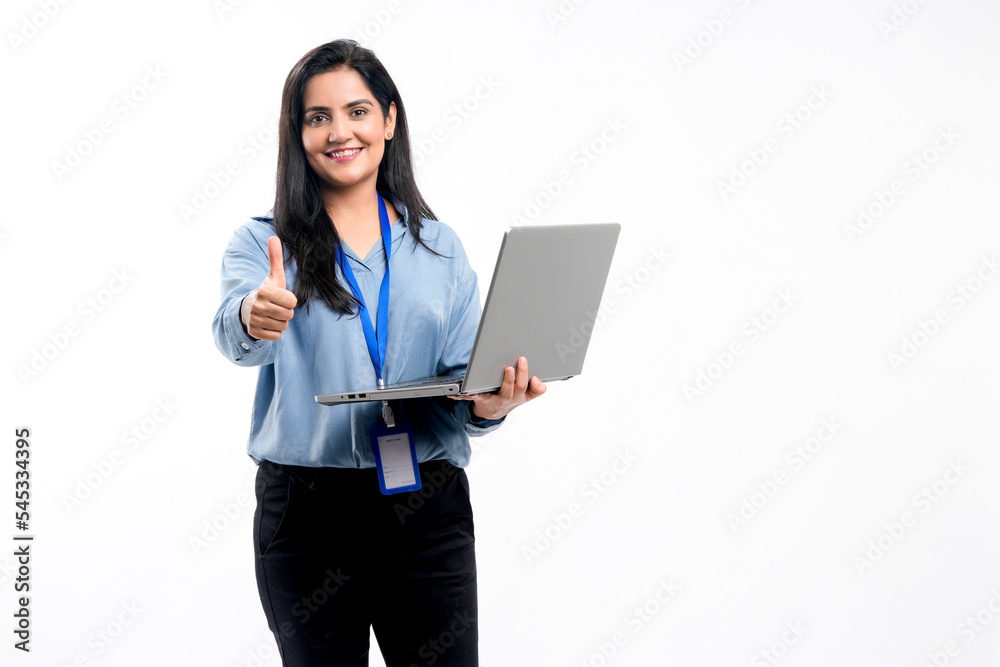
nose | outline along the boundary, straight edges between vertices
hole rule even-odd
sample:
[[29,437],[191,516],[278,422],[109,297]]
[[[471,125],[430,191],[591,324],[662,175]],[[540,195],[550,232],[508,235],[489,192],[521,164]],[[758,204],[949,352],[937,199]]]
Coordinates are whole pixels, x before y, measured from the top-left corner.
[[329,130],[329,142],[334,144],[341,143],[349,137],[349,131],[346,119],[338,114],[333,116],[330,121]]

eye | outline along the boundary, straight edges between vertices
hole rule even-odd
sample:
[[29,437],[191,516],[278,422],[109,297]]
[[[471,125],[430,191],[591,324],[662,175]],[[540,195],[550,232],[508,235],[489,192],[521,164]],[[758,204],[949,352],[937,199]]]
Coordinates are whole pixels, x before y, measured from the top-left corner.
[[326,115],[319,113],[314,115],[309,119],[308,118],[308,122],[313,123],[320,121],[320,119],[326,119]]
[[356,108],[351,111],[351,115],[353,115],[357,114],[358,116],[359,117],[367,114],[369,112],[365,109],[361,108]]

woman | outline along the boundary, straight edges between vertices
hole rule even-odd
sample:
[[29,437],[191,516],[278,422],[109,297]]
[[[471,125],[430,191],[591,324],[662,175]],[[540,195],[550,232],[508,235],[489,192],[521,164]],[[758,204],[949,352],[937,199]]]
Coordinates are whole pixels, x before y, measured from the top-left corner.
[[285,83],[282,101],[276,200],[271,214],[253,219],[238,229],[223,256],[222,303],[213,322],[216,345],[237,365],[260,367],[247,452],[258,465],[254,541],[259,596],[285,665],[367,665],[371,627],[388,667],[419,665],[476,665],[478,633],[473,521],[464,467],[470,459],[469,438],[496,429],[512,409],[546,392],[544,383],[529,374],[525,358],[507,370],[497,393],[392,402],[392,421],[409,424],[421,486],[416,490],[385,495],[369,430],[383,423],[382,405],[370,402],[327,407],[315,403],[314,395],[465,370],[480,316],[479,286],[456,234],[434,217],[414,183],[405,110],[394,83],[372,52],[347,39],[314,48],[295,65]]

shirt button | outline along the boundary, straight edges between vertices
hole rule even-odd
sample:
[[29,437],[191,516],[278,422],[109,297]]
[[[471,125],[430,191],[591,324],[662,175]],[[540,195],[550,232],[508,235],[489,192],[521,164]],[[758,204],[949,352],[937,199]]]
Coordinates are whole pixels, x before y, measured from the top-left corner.
[[248,344],[244,342],[245,343],[241,343],[241,347],[245,350],[249,350],[250,349]]

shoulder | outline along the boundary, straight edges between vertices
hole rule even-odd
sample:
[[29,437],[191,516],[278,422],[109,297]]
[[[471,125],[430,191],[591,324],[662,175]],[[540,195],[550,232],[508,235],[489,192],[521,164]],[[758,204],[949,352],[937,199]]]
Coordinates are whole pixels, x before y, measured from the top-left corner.
[[251,249],[256,246],[264,250],[266,255],[267,242],[270,236],[276,235],[274,222],[270,212],[262,216],[254,216],[234,230],[233,236],[230,242],[230,249]]
[[438,252],[450,255],[460,254],[464,256],[464,249],[457,233],[452,227],[443,222],[423,217],[421,221],[420,232],[421,240]]

